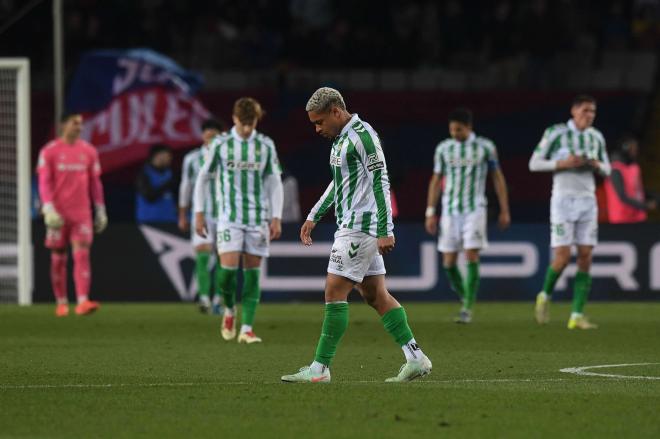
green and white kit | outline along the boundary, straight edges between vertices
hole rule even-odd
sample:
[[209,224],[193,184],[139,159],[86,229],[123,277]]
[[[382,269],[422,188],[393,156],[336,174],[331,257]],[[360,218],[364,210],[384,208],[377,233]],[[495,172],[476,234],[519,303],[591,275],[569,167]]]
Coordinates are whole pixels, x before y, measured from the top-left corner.
[[210,144],[208,158],[200,170],[194,193],[195,211],[201,212],[206,193],[215,191],[217,201],[217,247],[219,253],[234,252],[242,252],[259,256],[268,256],[269,238],[268,222],[272,217],[281,218],[282,202],[281,170],[274,142],[269,137],[255,131],[246,139],[241,138],[234,127],[229,132],[216,136]]
[[379,138],[374,129],[355,114],[342,130],[333,143],[330,156],[330,168],[333,179],[320,199],[309,213],[307,219],[316,223],[324,216],[331,206],[335,206],[335,215],[338,228],[329,261],[328,272],[348,278],[356,282],[361,282],[365,276],[386,273],[382,256],[378,253],[377,238],[393,236],[393,227],[389,181],[384,154]]
[[442,252],[455,252],[465,249],[482,249],[487,247],[487,216],[486,212],[487,200],[485,195],[486,179],[489,169],[496,169],[499,165],[496,147],[491,140],[472,133],[462,142],[451,138],[443,140],[436,148],[434,156],[434,174],[445,176],[442,200],[442,213],[440,217],[440,233],[438,241],[438,250]]
[[[204,145],[199,148],[192,150],[185,155],[183,160],[182,173],[179,189],[179,206],[185,208],[192,207],[193,201],[193,192],[195,183],[200,170],[203,165],[210,148]],[[206,237],[199,236],[194,230],[194,222],[190,229],[191,236],[191,240],[193,247],[206,244],[215,245],[216,221],[218,210],[217,197],[215,191],[215,186],[211,185],[204,200],[203,209],[205,215],[208,233]],[[210,178],[215,178],[212,174]]]
[[612,170],[606,149],[605,139],[600,131],[592,126],[582,131],[578,130],[573,121],[555,125],[547,128],[528,164],[531,171],[554,171],[550,213],[551,231],[551,246],[590,245],[597,245],[598,219],[598,211],[595,194],[594,170],[589,167],[568,170],[556,171],[557,161],[568,158],[571,154],[600,161],[601,167],[595,171],[604,176],[608,176]]

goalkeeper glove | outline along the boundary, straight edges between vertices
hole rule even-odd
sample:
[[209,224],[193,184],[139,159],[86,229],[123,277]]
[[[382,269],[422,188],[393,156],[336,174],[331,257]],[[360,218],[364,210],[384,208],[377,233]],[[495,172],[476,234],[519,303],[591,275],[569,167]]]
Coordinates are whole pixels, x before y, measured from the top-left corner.
[[62,216],[57,212],[52,203],[47,203],[43,206],[42,211],[44,215],[44,220],[45,224],[48,228],[57,229],[61,228],[64,223]]
[[98,234],[104,231],[107,226],[108,222],[105,206],[103,205],[97,205],[96,210],[94,224],[94,231]]

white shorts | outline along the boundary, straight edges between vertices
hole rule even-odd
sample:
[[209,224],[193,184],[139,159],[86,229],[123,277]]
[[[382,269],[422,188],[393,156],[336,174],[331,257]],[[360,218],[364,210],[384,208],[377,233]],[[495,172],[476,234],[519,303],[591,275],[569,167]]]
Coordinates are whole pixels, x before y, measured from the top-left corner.
[[554,196],[551,199],[551,247],[578,245],[584,245],[595,246],[597,243],[598,227],[598,209],[596,199],[592,197]]
[[441,252],[457,252],[463,249],[483,249],[488,246],[487,233],[487,221],[486,208],[482,207],[470,213],[449,215],[442,215],[440,221],[440,234],[438,240],[438,250]]
[[219,254],[231,252],[239,252],[257,256],[265,257],[269,257],[269,225],[266,223],[260,226],[248,226],[229,223],[219,223],[217,225],[217,250]]
[[210,217],[206,217],[207,237],[203,237],[197,234],[194,228],[194,224],[191,228],[191,242],[194,248],[195,248],[201,245],[215,245],[216,239],[216,220]]
[[345,277],[357,283],[363,282],[363,277],[386,274],[383,258],[378,252],[377,239],[363,232],[347,229],[337,230],[334,236],[335,239],[332,248],[329,262],[327,272],[340,276]]

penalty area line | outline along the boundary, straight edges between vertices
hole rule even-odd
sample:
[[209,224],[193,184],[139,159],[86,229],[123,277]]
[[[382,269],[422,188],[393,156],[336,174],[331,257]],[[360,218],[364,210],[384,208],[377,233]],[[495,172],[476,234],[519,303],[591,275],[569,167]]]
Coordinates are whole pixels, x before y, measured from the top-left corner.
[[631,363],[615,364],[597,365],[576,367],[572,367],[560,369],[560,372],[573,374],[583,376],[587,376],[617,379],[630,379],[653,380],[660,380],[660,376],[639,376],[603,373],[589,371],[592,369],[615,368],[638,366],[658,365],[659,363],[645,362],[647,363]]

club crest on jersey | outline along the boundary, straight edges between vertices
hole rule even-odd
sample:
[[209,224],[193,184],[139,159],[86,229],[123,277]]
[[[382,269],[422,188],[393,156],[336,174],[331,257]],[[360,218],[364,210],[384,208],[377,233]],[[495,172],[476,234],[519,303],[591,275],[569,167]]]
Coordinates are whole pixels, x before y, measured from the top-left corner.
[[331,155],[330,160],[330,165],[333,166],[337,167],[341,167],[342,163],[342,161],[341,156],[339,156]]

